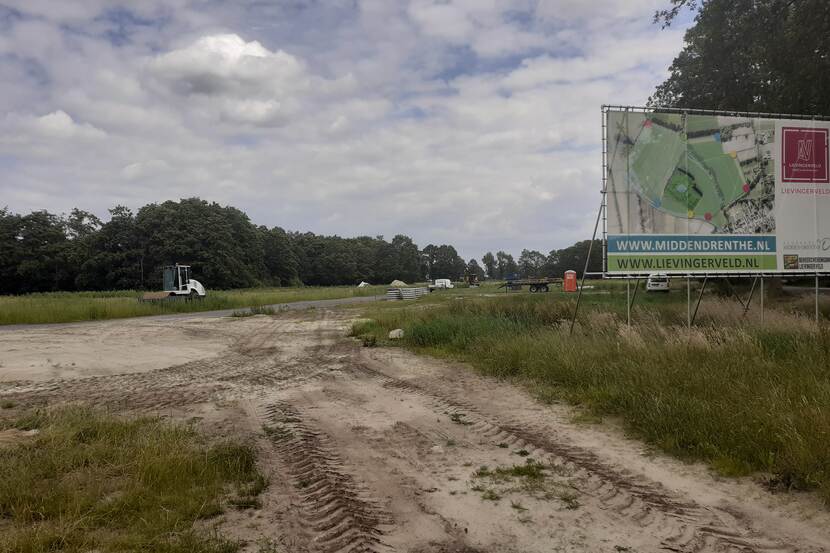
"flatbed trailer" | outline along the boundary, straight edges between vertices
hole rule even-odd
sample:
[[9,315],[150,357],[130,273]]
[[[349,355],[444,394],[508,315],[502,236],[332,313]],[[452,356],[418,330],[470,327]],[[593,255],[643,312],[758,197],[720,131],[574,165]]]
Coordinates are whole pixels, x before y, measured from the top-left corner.
[[545,277],[543,278],[536,278],[516,279],[508,280],[501,284],[498,288],[504,288],[507,290],[521,290],[523,286],[528,286],[531,293],[542,292],[549,292],[551,284],[561,284],[562,280],[561,278],[555,278]]

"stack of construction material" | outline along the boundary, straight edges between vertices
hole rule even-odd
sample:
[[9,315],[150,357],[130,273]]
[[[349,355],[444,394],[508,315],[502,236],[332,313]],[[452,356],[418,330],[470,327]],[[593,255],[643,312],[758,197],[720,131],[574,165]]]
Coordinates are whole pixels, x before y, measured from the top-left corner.
[[399,288],[388,288],[386,295],[387,299],[392,300],[403,300],[416,299],[429,293],[429,289],[426,287]]

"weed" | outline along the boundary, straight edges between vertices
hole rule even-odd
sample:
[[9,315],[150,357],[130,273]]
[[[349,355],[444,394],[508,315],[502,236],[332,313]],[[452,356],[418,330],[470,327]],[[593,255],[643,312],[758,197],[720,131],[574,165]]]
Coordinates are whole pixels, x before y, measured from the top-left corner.
[[259,509],[262,505],[260,500],[256,497],[245,496],[243,497],[238,497],[228,500],[229,505],[241,510],[248,509]]
[[567,509],[572,510],[578,509],[580,505],[578,501],[578,497],[575,493],[571,492],[564,492],[557,496],[565,505]]
[[528,451],[524,449],[521,449],[515,452],[518,456],[526,457],[530,454],[529,451]]
[[497,501],[501,499],[501,497],[494,489],[488,489],[483,492],[481,496],[483,500]]
[[15,407],[16,405],[13,401],[9,400],[2,400],[4,401],[0,401],[0,409],[11,409]]
[[32,442],[4,451],[0,472],[0,517],[6,519],[0,538],[0,551],[134,551],[233,553],[240,545],[215,535],[203,535],[193,523],[220,514],[224,504],[241,507],[257,506],[256,497],[268,483],[256,469],[256,453],[250,446],[229,442],[211,445],[190,426],[172,424],[156,418],[122,419],[87,408],[65,408],[60,410],[33,412],[13,422],[16,427],[36,428],[40,431]]
[[503,442],[496,445],[500,448],[507,448],[509,447],[507,443],[503,443]]
[[571,421],[576,424],[584,424],[588,425],[599,424],[603,422],[602,416],[596,413],[583,411],[580,411],[571,417]]
[[253,479],[238,486],[238,490],[241,495],[252,497],[259,496],[268,487],[269,483],[268,479],[263,475],[258,473]]
[[511,508],[520,512],[523,512],[529,510],[520,503],[522,502],[517,501],[511,501]]
[[497,476],[504,477],[526,478],[534,480],[544,479],[545,475],[543,469],[543,465],[533,462],[529,462],[523,465],[517,465],[507,468],[498,467],[493,473]]
[[257,546],[256,553],[282,553],[284,550],[280,548],[278,543],[274,540],[269,538],[263,538],[265,539],[258,540],[256,544]]

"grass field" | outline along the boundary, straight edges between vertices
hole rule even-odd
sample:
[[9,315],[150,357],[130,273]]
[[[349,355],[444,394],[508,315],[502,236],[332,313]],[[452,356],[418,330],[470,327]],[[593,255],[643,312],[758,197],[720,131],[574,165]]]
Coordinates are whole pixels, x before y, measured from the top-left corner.
[[[406,307],[387,305],[369,310],[369,320],[356,324],[352,332],[368,343],[390,344],[386,337],[389,329],[404,328],[403,345],[419,352],[465,361],[487,374],[517,380],[545,400],[563,399],[580,406],[591,417],[617,416],[632,434],[677,457],[706,461],[726,475],[763,474],[771,488],[817,489],[824,499],[830,502],[830,331],[825,325],[819,328],[805,315],[768,310],[763,324],[756,313],[745,319],[737,302],[706,297],[694,329],[686,329],[685,293],[638,296],[632,328],[625,324],[625,290],[618,283],[608,283],[585,294],[585,306],[573,336],[568,335],[567,323],[574,301],[560,293],[541,295],[520,294],[488,297],[433,297]],[[788,300],[778,305],[808,311],[807,300]]]
[[630,163],[630,167],[623,165],[623,170],[636,175],[646,197],[650,199],[658,199],[662,198],[665,185],[668,178],[673,173],[685,146],[685,142],[681,139],[678,133],[654,124],[649,130],[644,130],[639,142],[632,148]]
[[156,418],[123,419],[89,409],[65,408],[58,410],[4,418],[0,426],[39,431],[36,435],[12,446],[0,446],[0,552],[6,553],[152,551],[170,553],[234,553],[240,544],[222,538],[202,522],[220,513],[228,506],[241,508],[256,505],[258,495],[267,484],[256,468],[254,450],[246,445],[230,442],[211,444],[190,427],[166,422]]
[[33,294],[21,296],[0,296],[0,325],[40,323],[54,323],[112,319],[171,313],[218,310],[265,306],[270,304],[375,295],[384,293],[387,287],[376,286],[367,288],[345,287],[264,288],[223,291],[209,290],[206,298],[198,301],[139,302],[140,291],[90,292],[64,292]]
[[[636,144],[631,147],[630,164],[621,164],[612,159],[612,165],[617,174],[631,173],[641,189],[644,197],[657,207],[680,218],[704,219],[717,226],[721,226],[727,222],[722,213],[722,208],[743,194],[744,179],[736,161],[723,152],[723,145],[711,137],[687,139],[684,133],[667,128],[659,124],[653,124],[638,135]],[[716,118],[706,116],[693,116],[687,120],[688,133],[718,128]],[[661,114],[659,120],[680,126],[680,118]],[[637,136],[636,129],[628,129],[628,135]]]
[[688,116],[686,123],[686,129],[688,133],[706,130],[715,130],[719,129],[719,126],[717,118],[713,116],[699,115]]

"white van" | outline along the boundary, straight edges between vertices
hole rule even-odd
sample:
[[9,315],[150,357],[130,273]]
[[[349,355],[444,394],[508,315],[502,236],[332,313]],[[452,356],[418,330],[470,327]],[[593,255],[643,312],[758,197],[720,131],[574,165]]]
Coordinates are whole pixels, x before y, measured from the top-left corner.
[[670,292],[670,281],[667,275],[663,273],[654,273],[649,275],[646,284],[646,292]]
[[451,289],[455,287],[450,279],[435,279],[434,284],[429,286],[430,290],[441,289]]

